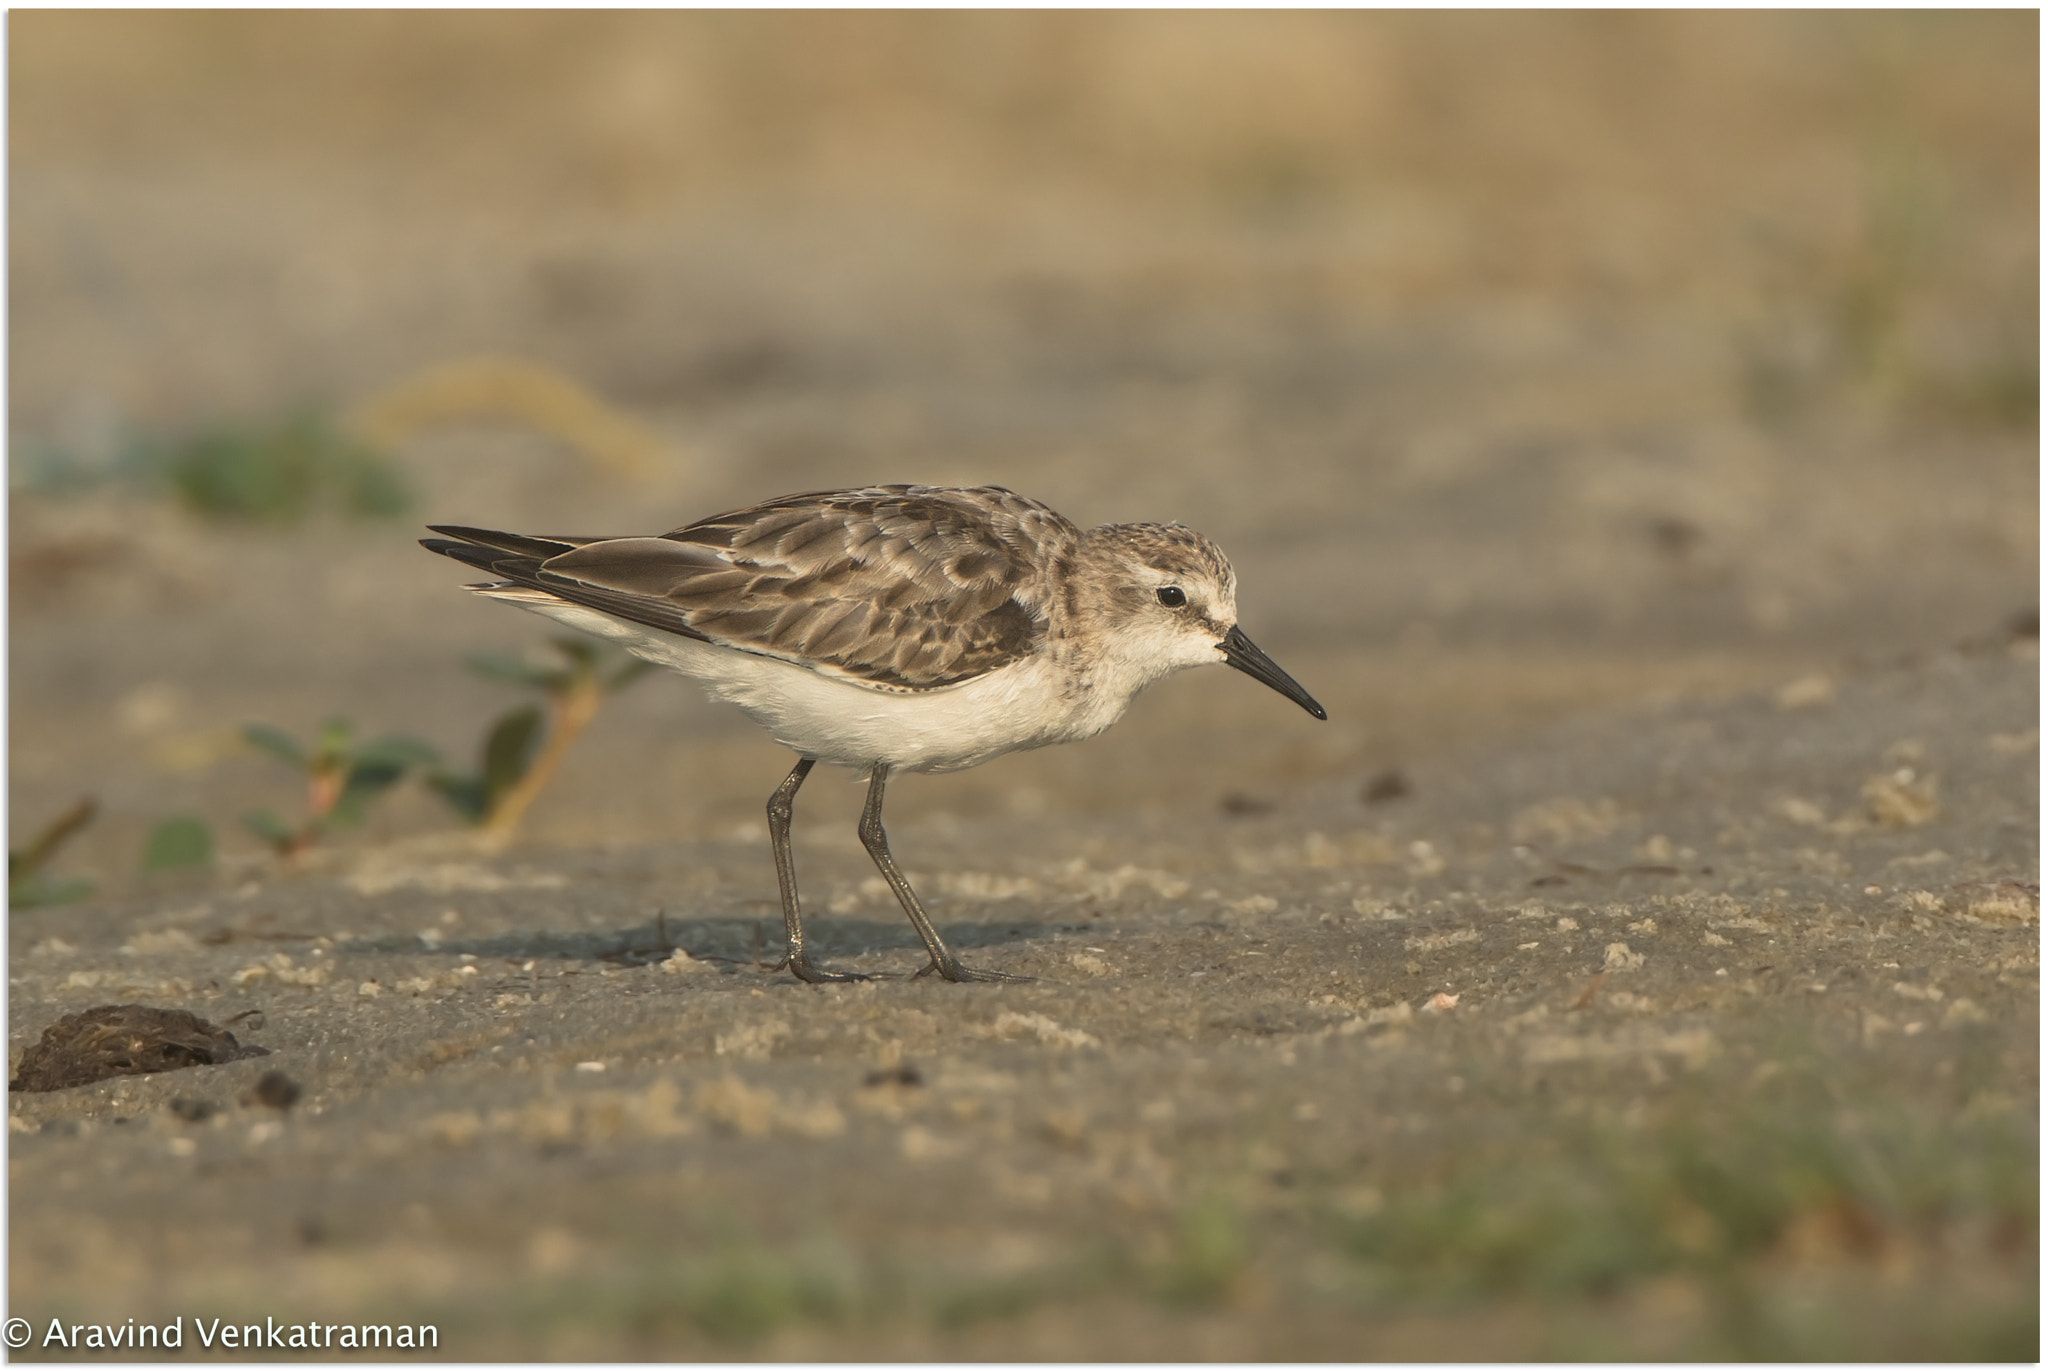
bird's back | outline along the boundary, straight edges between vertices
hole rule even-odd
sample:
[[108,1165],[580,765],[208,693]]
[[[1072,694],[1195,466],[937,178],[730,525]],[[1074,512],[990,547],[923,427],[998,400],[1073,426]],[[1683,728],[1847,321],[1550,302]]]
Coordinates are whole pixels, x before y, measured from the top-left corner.
[[501,575],[506,582],[670,633],[799,664],[825,675],[885,691],[926,691],[956,685],[1023,659],[1038,647],[1053,614],[1059,569],[1070,562],[1080,535],[1071,522],[1042,504],[999,487],[887,486],[796,494],[707,518],[655,537],[543,539],[449,526],[435,529],[459,541],[429,540],[426,546]]

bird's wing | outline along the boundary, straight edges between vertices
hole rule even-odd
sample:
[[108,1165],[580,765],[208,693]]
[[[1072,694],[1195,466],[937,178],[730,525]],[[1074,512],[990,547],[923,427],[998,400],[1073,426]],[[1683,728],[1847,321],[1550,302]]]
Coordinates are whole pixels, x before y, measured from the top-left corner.
[[451,529],[464,548],[433,547],[513,580],[633,621],[729,647],[795,661],[830,675],[883,688],[919,690],[954,685],[1028,655],[1046,630],[1059,562],[1070,557],[1080,535],[1071,523],[1047,507],[999,488],[888,486],[794,495],[697,522],[656,538],[538,539]]

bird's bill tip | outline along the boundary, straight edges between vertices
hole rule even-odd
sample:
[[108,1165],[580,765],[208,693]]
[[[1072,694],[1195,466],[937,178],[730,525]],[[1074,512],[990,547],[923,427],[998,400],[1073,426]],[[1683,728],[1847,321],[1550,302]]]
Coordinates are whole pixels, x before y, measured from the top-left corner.
[[1318,720],[1327,721],[1327,712],[1308,692],[1253,643],[1239,628],[1234,626],[1217,646],[1226,663],[1267,685],[1302,707]]

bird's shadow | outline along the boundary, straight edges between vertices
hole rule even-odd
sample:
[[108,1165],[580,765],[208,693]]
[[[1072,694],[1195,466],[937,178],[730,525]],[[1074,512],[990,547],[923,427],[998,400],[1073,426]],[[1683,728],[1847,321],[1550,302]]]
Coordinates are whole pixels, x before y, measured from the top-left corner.
[[[583,961],[622,966],[651,965],[665,960],[678,950],[699,961],[768,968],[780,963],[785,935],[781,919],[705,918],[669,918],[664,912],[651,921],[620,928],[579,931],[541,930],[429,940],[413,933],[352,940],[335,951],[351,955],[425,954],[443,956],[469,954],[479,959]],[[806,943],[818,959],[841,958],[905,949],[925,950],[907,920],[825,918],[805,920]],[[1002,945],[1030,939],[1031,929],[1014,924],[967,922],[940,929],[954,950]]]

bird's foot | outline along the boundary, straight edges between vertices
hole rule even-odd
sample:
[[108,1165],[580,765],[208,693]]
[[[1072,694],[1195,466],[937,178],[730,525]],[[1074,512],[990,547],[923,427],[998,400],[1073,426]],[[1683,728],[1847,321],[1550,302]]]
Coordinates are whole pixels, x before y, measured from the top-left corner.
[[809,984],[854,983],[868,981],[875,978],[866,974],[829,971],[814,966],[806,954],[799,953],[793,956],[787,955],[770,970],[779,970],[787,968],[800,980]]
[[968,967],[953,958],[942,960],[935,958],[912,978],[916,980],[935,974],[950,982],[1015,983],[1032,982],[1035,978],[996,971]]

